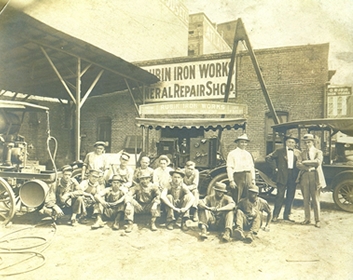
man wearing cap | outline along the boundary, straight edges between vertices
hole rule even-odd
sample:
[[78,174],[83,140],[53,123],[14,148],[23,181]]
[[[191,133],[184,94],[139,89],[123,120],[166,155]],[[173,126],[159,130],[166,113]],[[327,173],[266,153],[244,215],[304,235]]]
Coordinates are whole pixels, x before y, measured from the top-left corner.
[[123,187],[122,186],[125,181],[118,175],[114,175],[109,181],[111,187],[104,188],[98,193],[101,198],[101,202],[105,197],[106,206],[104,202],[103,203],[99,203],[100,211],[104,213],[107,218],[115,220],[112,226],[112,230],[119,230],[119,223],[124,213],[125,213],[125,220],[128,213],[126,207],[126,200],[128,189]]
[[[199,202],[199,216],[200,220],[199,225],[201,232],[200,234],[201,238],[207,238],[207,231],[208,227],[216,229],[224,228],[225,229],[224,233],[222,237],[224,241],[229,242],[232,234],[234,216],[235,202],[231,197],[227,195],[226,184],[217,181],[213,187],[215,194],[207,196]],[[208,212],[206,215],[206,211]]]
[[62,177],[58,181],[56,189],[57,200],[60,207],[70,207],[72,210],[72,215],[69,223],[73,226],[77,226],[77,214],[81,213],[84,208],[83,192],[81,189],[79,184],[75,178],[72,178],[72,174],[73,170],[70,165],[65,165],[62,169]]
[[[267,219],[264,228],[265,231],[268,231],[272,216],[272,212],[270,207],[266,200],[258,197],[259,190],[256,185],[250,185],[248,193],[248,197],[240,200],[237,206],[235,222],[236,226],[234,233],[235,239],[244,240],[249,243],[253,241],[255,235],[257,235],[262,223],[262,213],[265,212],[267,213]],[[244,235],[244,229],[250,230],[246,237]]]
[[93,169],[94,170],[100,170],[104,173],[107,171],[108,167],[105,155],[104,155],[106,143],[102,141],[98,141],[94,143],[93,148],[94,146],[94,151],[87,154],[84,160],[82,170],[81,177],[83,181],[84,179],[86,174],[89,174],[89,171]]
[[103,223],[102,218],[103,211],[100,206],[101,203],[105,209],[108,205],[101,197],[99,194],[106,186],[100,184],[100,180],[103,175],[102,170],[97,170],[91,169],[89,174],[88,179],[84,180],[80,183],[80,186],[83,191],[84,199],[84,207],[79,214],[84,218],[87,214],[87,209],[89,208],[93,209],[93,214],[96,218],[96,222],[92,225],[92,229],[103,227],[105,223]]
[[187,161],[183,170],[185,173],[185,175],[183,179],[184,184],[187,186],[195,198],[192,208],[194,208],[193,221],[197,222],[198,220],[198,214],[199,194],[198,188],[199,184],[199,172],[195,167],[195,162],[191,161]]
[[240,199],[247,196],[247,192],[248,186],[255,183],[255,172],[254,161],[252,155],[245,149],[250,141],[245,133],[237,138],[234,142],[237,144],[237,148],[233,150],[228,154],[227,159],[227,172],[229,181],[229,185],[231,189],[232,196],[236,203],[240,201]]
[[304,206],[305,218],[301,224],[305,225],[310,223],[310,204],[312,203],[314,211],[315,221],[315,226],[320,229],[320,202],[319,198],[320,194],[320,190],[326,186],[326,184],[322,168],[323,156],[322,151],[314,147],[315,140],[314,135],[310,134],[305,134],[303,137],[303,141],[305,145],[305,150],[302,151],[299,157],[297,162],[297,166],[300,170],[297,181],[300,184],[304,202]]
[[170,174],[170,172],[174,170],[170,166],[169,168],[170,160],[167,155],[161,155],[157,160],[159,167],[158,167],[154,170],[153,177],[153,182],[159,187],[161,191],[166,187],[167,187],[171,179]]
[[184,230],[188,230],[186,222],[189,218],[189,210],[193,204],[195,198],[187,187],[183,182],[183,178],[185,174],[179,167],[174,171],[169,172],[171,177],[172,175],[172,180],[163,190],[161,194],[161,200],[164,202],[167,214],[167,229],[172,230],[175,222],[175,214],[177,213],[182,220],[181,228]]
[[110,169],[110,173],[114,175],[118,175],[125,181],[123,184],[124,187],[129,188],[132,186],[133,182],[133,177],[134,173],[133,169],[129,166],[127,165],[131,156],[128,153],[122,152],[120,158],[120,163],[118,164],[112,164]]
[[157,228],[155,224],[156,218],[160,217],[160,191],[158,187],[151,182],[151,177],[150,172],[146,171],[139,174],[139,184],[134,186],[135,187],[130,188],[129,193],[131,199],[130,201],[133,207],[132,206],[131,212],[128,219],[131,224],[133,223],[134,212],[137,213],[151,213],[151,230],[156,232]]
[[154,170],[150,166],[149,168],[150,161],[149,157],[145,156],[143,156],[140,160],[140,166],[136,168],[134,173],[133,180],[134,182],[138,182],[138,179],[142,173],[146,174],[147,173],[151,176],[151,180],[153,175]]
[[[283,219],[288,221],[295,222],[290,217],[292,204],[295,196],[296,186],[296,181],[299,171],[296,165],[297,160],[300,154],[300,150],[295,148],[296,144],[298,144],[299,140],[291,135],[284,136],[285,147],[277,149],[273,152],[266,156],[266,160],[270,165],[276,176],[277,192],[274,205],[273,218],[273,222],[276,222],[279,216],[283,203],[285,204],[285,207],[283,215]],[[286,192],[286,198],[284,198]]]

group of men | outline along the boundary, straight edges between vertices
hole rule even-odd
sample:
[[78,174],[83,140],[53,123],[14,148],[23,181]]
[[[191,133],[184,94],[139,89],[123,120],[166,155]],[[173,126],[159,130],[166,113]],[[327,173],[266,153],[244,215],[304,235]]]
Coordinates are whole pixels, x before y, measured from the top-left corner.
[[[266,227],[268,228],[271,217],[271,211],[266,201],[258,197],[258,187],[254,184],[244,187],[249,191],[249,195],[240,200],[237,207],[238,198],[228,194],[227,185],[218,181],[213,187],[213,193],[201,199],[198,192],[199,180],[199,172],[192,161],[186,161],[184,169],[178,168],[174,169],[170,167],[170,159],[165,155],[161,155],[157,160],[159,166],[155,170],[150,167],[150,160],[147,156],[140,159],[140,166],[134,170],[127,165],[130,155],[120,151],[120,162],[107,166],[104,156],[104,142],[99,141],[94,144],[94,152],[88,153],[85,159],[82,174],[82,180],[79,184],[76,179],[72,178],[72,168],[69,164],[62,168],[62,176],[52,188],[41,211],[59,218],[65,214],[61,209],[69,208],[72,212],[69,224],[76,226],[79,222],[85,223],[89,211],[96,220],[90,228],[95,229],[104,227],[106,218],[112,220],[112,230],[120,230],[121,223],[125,222],[125,233],[132,232],[135,215],[141,213],[146,213],[150,215],[150,227],[152,231],[157,231],[156,220],[164,212],[165,225],[167,229],[172,230],[178,224],[182,230],[188,230],[188,221],[198,222],[201,239],[208,238],[208,229],[223,230],[222,238],[225,241],[230,241],[233,234],[238,238],[249,242],[253,241],[253,235],[258,233],[261,225],[263,211],[267,212],[267,218]],[[244,229],[249,230],[249,234],[245,237]]]

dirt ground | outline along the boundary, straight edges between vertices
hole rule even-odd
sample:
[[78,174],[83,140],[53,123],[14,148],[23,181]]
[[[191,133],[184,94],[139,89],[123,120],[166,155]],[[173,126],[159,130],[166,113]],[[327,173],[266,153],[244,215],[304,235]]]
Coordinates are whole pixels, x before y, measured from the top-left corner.
[[[150,231],[148,227],[140,221],[135,224],[133,232],[125,235],[124,230],[112,231],[110,221],[104,228],[96,230],[89,229],[92,222],[74,227],[67,226],[64,220],[55,227],[50,227],[50,220],[39,226],[35,226],[40,220],[37,213],[17,214],[9,227],[0,227],[1,234],[0,247],[12,248],[38,246],[27,250],[42,253],[46,260],[43,266],[33,271],[18,275],[4,277],[4,279],[155,279],[322,279],[353,279],[353,244],[352,240],[353,214],[341,211],[333,203],[331,193],[323,193],[321,199],[322,214],[321,229],[315,228],[313,224],[304,226],[299,224],[304,214],[300,192],[297,192],[292,215],[296,223],[281,221],[272,224],[269,232],[262,231],[252,244],[246,244],[241,241],[233,241],[229,243],[222,243],[219,232],[211,232],[207,240],[201,242],[196,223],[192,223],[189,231],[184,232],[179,228],[169,231],[160,225],[157,232]],[[0,274],[19,271],[39,265],[44,261],[39,257],[34,257],[11,268],[5,270],[1,268],[31,255],[17,254],[14,249],[11,254],[3,254],[3,248],[0,252]],[[268,196],[267,199],[273,207],[273,196]],[[13,242],[3,242],[12,238]]]

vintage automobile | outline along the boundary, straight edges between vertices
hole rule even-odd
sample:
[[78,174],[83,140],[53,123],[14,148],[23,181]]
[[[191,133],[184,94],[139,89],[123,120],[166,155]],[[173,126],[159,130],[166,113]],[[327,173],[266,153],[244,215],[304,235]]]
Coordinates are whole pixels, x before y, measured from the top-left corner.
[[[24,206],[31,209],[36,209],[44,203],[45,197],[49,189],[49,184],[56,181],[58,174],[55,163],[55,158],[57,147],[57,141],[50,135],[49,108],[25,102],[9,101],[1,101],[0,102],[0,223],[6,224],[12,219],[16,212]],[[22,123],[23,124],[25,115],[31,113],[41,113],[46,115],[46,135],[44,140],[49,159],[50,159],[50,166],[54,169],[46,170],[46,165],[41,165],[39,161],[32,161],[28,160],[28,150],[30,145],[25,141],[25,137],[19,134]]]

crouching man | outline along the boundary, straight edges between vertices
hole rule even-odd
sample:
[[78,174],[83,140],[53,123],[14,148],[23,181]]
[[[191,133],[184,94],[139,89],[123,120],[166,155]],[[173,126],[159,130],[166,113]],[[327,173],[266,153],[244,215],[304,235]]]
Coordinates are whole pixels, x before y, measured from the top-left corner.
[[173,231],[173,226],[175,222],[175,215],[177,214],[182,221],[181,226],[182,230],[188,230],[186,223],[186,221],[190,218],[189,214],[189,210],[194,202],[194,197],[188,188],[183,182],[185,174],[179,167],[175,170],[169,172],[172,177],[172,181],[168,183],[166,187],[162,191],[161,195],[161,199],[164,203],[167,214],[166,220],[167,220],[166,228]]
[[215,186],[213,186],[215,193],[207,196],[203,199],[199,201],[199,226],[201,229],[200,237],[203,239],[207,238],[207,230],[209,227],[213,229],[225,229],[224,233],[222,237],[224,241],[229,242],[231,238],[234,218],[235,201],[231,197],[227,195],[226,184],[220,182],[216,182]]
[[[264,230],[269,232],[269,227],[272,216],[271,208],[270,207],[266,200],[258,197],[259,189],[256,185],[251,185],[248,190],[248,197],[240,200],[237,206],[236,219],[236,228],[234,231],[235,238],[242,240],[248,243],[252,242],[254,238],[254,235],[257,235],[262,223],[262,212],[267,212],[267,218]],[[247,236],[245,238],[244,230],[250,230]]]
[[114,175],[109,181],[112,187],[105,188],[100,194],[101,197],[105,197],[105,200],[108,205],[103,210],[106,217],[114,220],[112,227],[113,230],[119,230],[119,224],[125,212],[125,219],[127,219],[126,201],[128,189],[122,186],[126,181],[118,175]]
[[151,182],[152,176],[149,172],[141,172],[138,178],[140,183],[129,190],[129,194],[131,197],[131,202],[132,208],[131,210],[129,223],[132,224],[133,222],[134,213],[151,213],[151,223],[150,223],[152,232],[158,230],[155,224],[156,218],[160,217],[160,192],[159,187]]

